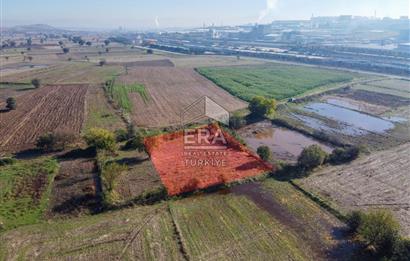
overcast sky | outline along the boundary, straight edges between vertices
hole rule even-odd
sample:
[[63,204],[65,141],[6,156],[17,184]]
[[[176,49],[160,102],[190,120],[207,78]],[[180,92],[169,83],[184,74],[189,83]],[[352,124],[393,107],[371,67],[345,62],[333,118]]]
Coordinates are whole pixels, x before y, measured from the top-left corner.
[[368,16],[374,16],[375,12],[378,17],[383,17],[387,16],[396,18],[403,15],[409,15],[409,0],[404,0],[1,0],[1,20],[2,26],[8,26],[39,23],[62,27],[107,28],[116,28],[120,26],[131,29],[202,26],[203,24],[228,25],[252,23],[267,23],[273,20],[308,19],[312,16],[330,16],[346,14]]

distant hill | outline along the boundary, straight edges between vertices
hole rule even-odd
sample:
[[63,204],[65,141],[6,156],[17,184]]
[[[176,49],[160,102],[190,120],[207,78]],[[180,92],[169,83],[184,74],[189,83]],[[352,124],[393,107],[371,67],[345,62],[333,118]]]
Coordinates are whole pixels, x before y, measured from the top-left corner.
[[67,30],[57,28],[46,24],[34,24],[32,25],[22,25],[6,28],[5,29],[6,31],[20,33],[28,32],[45,33],[59,33],[64,32]]

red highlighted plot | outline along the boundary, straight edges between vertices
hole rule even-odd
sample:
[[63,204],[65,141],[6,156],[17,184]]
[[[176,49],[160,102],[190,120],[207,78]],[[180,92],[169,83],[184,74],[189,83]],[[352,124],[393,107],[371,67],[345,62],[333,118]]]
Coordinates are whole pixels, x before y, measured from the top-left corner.
[[161,179],[167,190],[169,195],[173,195],[205,188],[216,185],[231,182],[245,178],[256,176],[272,170],[271,166],[260,159],[230,135],[221,129],[215,123],[204,127],[151,137],[145,139],[145,144],[154,165],[159,174]]

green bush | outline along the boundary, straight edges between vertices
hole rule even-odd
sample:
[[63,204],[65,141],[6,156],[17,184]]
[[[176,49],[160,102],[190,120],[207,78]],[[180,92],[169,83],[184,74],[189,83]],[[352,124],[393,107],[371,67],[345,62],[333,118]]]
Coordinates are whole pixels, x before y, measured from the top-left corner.
[[319,166],[323,164],[327,156],[326,152],[323,151],[321,147],[315,144],[309,146],[304,149],[298,158],[298,164],[303,168],[308,169],[312,169]]
[[104,185],[108,192],[112,192],[114,190],[117,183],[117,179],[123,172],[127,170],[127,166],[118,164],[119,163],[112,162],[114,163],[108,163],[104,165],[102,172],[102,179],[104,183]]
[[114,133],[111,132],[107,130],[98,128],[93,128],[88,131],[88,132],[84,137],[84,138],[86,142],[90,147],[94,147],[98,150],[105,150],[113,152],[116,150],[116,142]]
[[373,249],[378,256],[389,257],[391,256],[396,243],[399,238],[399,223],[395,219],[390,211],[384,210],[373,210],[373,211],[363,214],[356,234],[359,241],[368,249]]
[[141,132],[137,132],[134,136],[129,139],[124,146],[124,149],[128,150],[135,149],[139,151],[140,152],[145,151],[144,137]]
[[396,242],[396,243],[393,250],[393,254],[391,260],[392,261],[406,261],[410,260],[410,239],[401,239]]
[[251,102],[249,104],[249,109],[252,114],[258,117],[263,117],[267,116],[272,115],[276,108],[276,100],[274,99],[269,99],[259,96],[257,96],[252,98]]
[[272,159],[272,155],[271,151],[268,146],[261,146],[257,148],[257,153],[262,160],[267,161],[271,160]]
[[357,233],[357,231],[359,227],[362,222],[363,218],[363,213],[359,211],[353,211],[347,216],[347,220],[346,222],[350,233]]
[[13,97],[9,97],[8,99],[7,97],[6,104],[6,108],[10,110],[15,110],[17,106],[16,99]]
[[47,133],[43,135],[42,135],[37,139],[36,144],[37,148],[38,148],[44,151],[54,151],[63,150],[65,149],[67,145],[74,142],[76,138],[76,135],[70,132],[66,131],[56,131],[58,132],[51,133]]
[[242,116],[238,114],[235,114],[231,116],[229,120],[229,126],[234,129],[238,129],[246,125],[247,122],[246,121],[245,117]]
[[38,79],[36,78],[32,80],[31,83],[35,88],[39,88],[41,84],[41,81]]
[[360,153],[360,149],[358,147],[352,146],[351,147],[343,148],[336,148],[329,156],[329,161],[333,164],[341,164],[352,161],[358,158]]
[[129,136],[127,131],[123,129],[117,129],[115,132],[116,141],[119,142],[124,142],[124,141],[128,140]]
[[3,157],[1,158],[0,159],[0,166],[11,165],[15,163],[16,161],[17,160],[11,157]]

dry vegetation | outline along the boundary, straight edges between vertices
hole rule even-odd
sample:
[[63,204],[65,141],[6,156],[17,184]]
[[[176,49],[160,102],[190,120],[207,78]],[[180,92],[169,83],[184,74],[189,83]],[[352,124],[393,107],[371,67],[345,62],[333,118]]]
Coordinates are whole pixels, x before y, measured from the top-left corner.
[[232,96],[195,72],[194,70],[168,67],[145,67],[137,68],[128,68],[128,74],[120,76],[118,81],[127,84],[131,84],[138,83],[144,85],[149,95],[150,99],[146,101],[137,93],[130,94],[135,110],[131,113],[132,119],[136,125],[148,127],[162,127],[172,125],[180,124],[180,115],[184,108],[203,96],[207,96],[212,99],[217,103],[223,106],[230,112],[247,107],[246,103]]
[[344,210],[375,208],[387,208],[391,209],[399,220],[402,226],[404,234],[410,235],[410,177],[409,173],[410,165],[409,157],[410,151],[410,144],[409,143],[386,151],[382,151],[360,159],[346,166],[344,165],[328,167],[301,181],[304,188],[317,192],[320,195],[333,201]]

